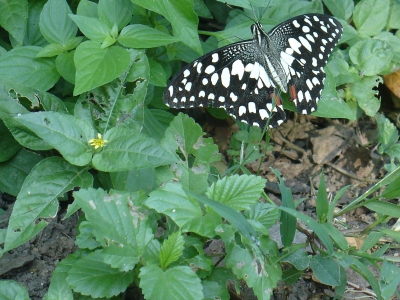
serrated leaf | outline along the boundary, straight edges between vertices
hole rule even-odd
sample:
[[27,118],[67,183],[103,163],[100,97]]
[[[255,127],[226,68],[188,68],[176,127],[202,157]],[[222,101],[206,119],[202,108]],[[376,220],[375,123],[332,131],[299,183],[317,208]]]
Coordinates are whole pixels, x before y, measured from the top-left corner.
[[83,295],[99,298],[103,297],[108,298],[115,296],[125,291],[126,289],[133,280],[134,276],[134,272],[122,272],[115,268],[111,268],[108,264],[104,263],[104,256],[98,251],[96,252],[88,253],[87,255],[82,257],[74,264],[72,266],[68,273],[67,280],[70,286],[74,291],[82,294]]
[[184,246],[184,241],[183,236],[179,233],[181,232],[174,232],[164,241],[161,247],[160,252],[160,265],[163,270],[165,270],[169,265],[175,261],[177,261],[182,254],[183,254]]
[[12,81],[42,91],[46,91],[52,87],[59,80],[59,75],[55,67],[54,58],[35,58],[41,49],[40,47],[30,46],[21,46],[9,51],[5,54],[0,56],[0,79]]
[[208,189],[206,195],[210,198],[223,203],[237,210],[248,210],[252,204],[258,202],[266,183],[266,179],[253,175],[235,175],[225,177],[212,184]]
[[355,7],[353,17],[354,22],[359,34],[363,35],[374,36],[383,30],[384,27],[389,14],[390,6],[389,0],[360,0]]
[[134,25],[129,25],[122,29],[120,34],[117,39],[119,43],[126,47],[141,49],[142,48],[150,48],[157,47],[165,45],[179,41],[179,39],[175,37],[166,34],[160,31],[150,27],[140,24],[132,24]]
[[230,251],[228,252],[225,258],[225,263],[227,267],[232,269],[233,273],[240,279],[245,280],[248,286],[253,288],[253,290],[258,299],[269,299],[272,294],[272,289],[275,288],[278,282],[281,278],[281,271],[279,265],[275,265],[265,261],[260,258],[255,258],[249,250],[241,248],[234,243]]
[[21,284],[15,281],[11,280],[1,280],[0,283],[0,298],[4,300],[16,300],[14,299],[23,300],[29,300],[30,298],[27,289]]
[[[129,256],[139,256],[152,237],[151,230],[147,227],[146,216],[141,211],[140,206],[144,195],[138,192],[132,193],[111,190],[109,194],[101,189],[82,189],[74,193],[75,200],[85,213],[86,218],[91,225],[95,239],[105,247],[111,246],[126,247],[130,246],[134,254]],[[103,254],[104,257],[113,251],[106,250]],[[119,254],[115,253],[115,255],[119,255],[122,259],[126,254],[119,252]],[[116,265],[113,267],[122,267]]]
[[76,35],[78,29],[74,22],[69,18],[68,14],[71,14],[72,12],[65,0],[49,0],[44,6],[40,16],[40,24],[39,22],[40,29],[43,35],[48,42],[58,44],[65,47],[68,40]]
[[191,200],[185,193],[180,185],[168,183],[163,187],[150,193],[150,197],[146,200],[145,204],[149,207],[155,209],[157,212],[162,213],[170,217],[179,227],[182,232],[186,232],[191,231],[203,236],[212,237],[216,235],[214,231],[216,226],[221,223],[221,219],[215,212],[206,212],[204,216],[201,208],[197,201]]
[[382,114],[377,114],[375,118],[377,122],[378,128],[378,139],[380,143],[384,146],[383,150],[385,151],[385,149],[390,147],[392,145],[397,144],[397,142],[399,138],[399,134],[397,129],[392,122],[388,119]]
[[42,157],[32,152],[28,151],[24,149],[22,149],[9,160],[0,164],[0,190],[16,197],[18,194],[26,177],[30,172],[33,167],[42,159]]
[[320,255],[316,255],[311,257],[310,263],[310,267],[312,268],[314,274],[319,281],[327,285],[334,286],[338,286],[340,282],[340,273],[341,269],[338,263],[330,257]]
[[190,267],[184,266],[173,267],[165,271],[154,265],[149,265],[141,268],[139,276],[140,280],[140,284],[139,285],[146,299],[159,300],[167,299],[172,300],[199,300],[203,299],[202,286],[200,280],[192,270]]
[[8,251],[18,246],[32,238],[46,226],[47,222],[43,219],[56,217],[58,209],[58,203],[57,198],[76,187],[87,187],[91,185],[93,180],[92,176],[88,173],[86,168],[80,168],[69,164],[60,157],[52,157],[42,160],[37,164],[26,178],[17,197],[12,214],[10,219],[5,242],[4,250]]
[[100,44],[92,41],[87,41],[80,44],[76,49],[74,60],[76,68],[76,75],[75,79],[76,85],[74,89],[74,95],[78,95],[102,85],[110,82],[125,72],[129,65],[130,61],[130,57],[127,50],[118,46],[112,46],[105,49],[102,49]]
[[[174,163],[177,159],[163,148],[161,145],[154,140],[144,135],[140,134],[132,135],[130,131],[123,128],[112,128],[104,137],[108,142],[100,153],[94,155],[93,160],[93,165],[96,169],[107,172],[111,172],[131,170],[137,170],[145,168],[153,168]],[[125,135],[128,131],[129,135]]]
[[82,166],[88,164],[91,160],[91,156],[92,156],[88,142],[93,136],[93,129],[91,125],[82,120],[70,115],[63,114],[55,112],[38,112],[21,115],[13,118],[14,124],[18,124],[18,126],[34,135],[39,137],[61,153],[66,160],[73,164]]
[[29,8],[27,0],[10,0],[6,1],[0,1],[0,12],[1,10],[0,19],[0,26],[4,28],[19,44],[23,44],[23,39],[26,33],[26,26],[28,19],[28,14]]

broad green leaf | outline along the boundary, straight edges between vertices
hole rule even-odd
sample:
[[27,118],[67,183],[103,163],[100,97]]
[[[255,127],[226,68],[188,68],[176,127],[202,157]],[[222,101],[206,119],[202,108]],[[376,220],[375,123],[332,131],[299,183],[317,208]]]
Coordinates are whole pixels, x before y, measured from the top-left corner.
[[0,298],[4,300],[16,300],[14,299],[23,300],[30,300],[30,298],[27,289],[21,284],[15,281],[11,280],[1,280],[0,283]]
[[174,36],[176,36],[186,45],[195,51],[199,54],[202,54],[202,51],[197,30],[198,24],[198,18],[194,11],[194,6],[193,1],[189,0],[161,1],[136,0],[132,0],[134,3],[147,9],[158,13],[164,16],[172,25]]
[[316,255],[311,257],[310,263],[310,267],[311,267],[315,276],[318,280],[324,284],[331,286],[338,286],[340,282],[340,275],[341,269],[339,265],[333,258],[326,256]]
[[400,271],[399,267],[392,263],[385,260],[382,265],[381,272],[379,280],[379,284],[383,299],[389,299],[395,295],[397,286],[400,282],[400,275],[399,277]]
[[145,168],[154,168],[159,166],[171,164],[178,160],[168,152],[158,143],[154,140],[142,134],[133,135],[131,131],[127,128],[117,127],[108,131],[104,137],[108,142],[100,153],[94,155],[93,160],[93,165],[96,169],[107,172],[114,172],[132,170],[137,170]]
[[16,197],[18,194],[26,177],[30,172],[33,167],[42,159],[42,157],[32,152],[28,151],[24,149],[22,149],[9,160],[5,162],[0,163],[0,191],[5,192]]
[[231,299],[228,291],[224,284],[222,285],[214,281],[204,280],[202,282],[204,299],[207,300],[214,300],[216,299],[227,300]]
[[139,276],[140,280],[140,284],[139,285],[146,299],[157,300],[162,300],[166,299],[171,300],[199,300],[204,299],[202,289],[201,281],[189,266],[179,266],[171,268],[165,271],[155,265],[149,265],[141,268]]
[[107,24],[110,29],[116,24],[119,32],[120,30],[131,21],[132,17],[133,9],[133,3],[129,0],[103,0],[99,2],[98,7],[98,11],[99,19]]
[[165,240],[164,241],[161,247],[160,252],[160,265],[163,270],[164,270],[173,262],[178,260],[180,256],[182,256],[184,248],[184,241],[183,236],[179,233],[181,232],[174,232]]
[[167,77],[165,71],[163,67],[158,61],[151,59],[149,59],[150,73],[150,83],[156,86],[165,87],[167,84]]
[[398,178],[386,187],[386,188],[381,195],[381,196],[386,198],[387,199],[394,199],[400,197],[400,177]]
[[366,252],[377,245],[378,241],[382,238],[384,234],[380,232],[370,232],[364,241],[360,249],[360,251]]
[[93,2],[88,0],[81,0],[78,5],[77,11],[77,15],[79,15],[89,17],[98,18],[98,3]]
[[75,200],[82,209],[91,228],[96,241],[100,243],[104,248],[102,252],[105,262],[109,264],[114,268],[118,268],[122,271],[127,271],[132,270],[142,254],[146,246],[154,236],[146,221],[146,217],[140,207],[145,196],[141,193],[136,193],[120,192],[112,190],[108,193],[101,189],[82,189],[74,193]]
[[42,12],[44,6],[46,2],[45,0],[39,1],[29,1],[28,6],[29,4],[29,10],[28,21],[26,25],[26,33],[23,40],[23,45],[29,45],[43,47],[48,44],[48,43],[42,34],[39,27],[40,21],[40,16]]
[[60,157],[51,157],[43,160],[34,166],[32,170],[25,180],[17,197],[9,223],[4,248],[6,252],[18,246],[32,238],[46,226],[47,222],[42,219],[53,218],[56,216],[58,209],[58,203],[57,199],[75,187],[87,187],[91,185],[93,180],[92,176],[88,173],[86,168],[80,168],[69,164]]
[[285,262],[289,263],[298,270],[304,270],[309,267],[311,256],[309,256],[307,252],[302,249],[299,249],[281,260],[283,262]]
[[225,204],[237,210],[248,210],[252,204],[258,202],[266,183],[266,179],[253,175],[235,175],[225,177],[212,184],[208,189],[206,195],[210,198]]
[[102,21],[96,18],[89,17],[77,15],[69,14],[69,16],[77,25],[82,33],[89,39],[94,42],[101,43],[108,37],[110,37],[111,31],[111,27],[109,27]]
[[4,28],[19,44],[23,44],[23,39],[26,33],[26,26],[28,18],[28,11],[29,9],[27,0],[9,0],[7,1],[0,1],[0,26]]
[[380,107],[380,100],[376,96],[377,92],[373,89],[378,85],[383,82],[382,78],[378,76],[374,76],[372,77],[366,77],[362,78],[360,82],[356,82],[351,85],[351,92],[353,96],[357,99],[357,102],[361,109],[363,109],[368,116],[375,116]]
[[222,222],[221,218],[214,212],[207,212],[203,214],[203,212],[198,202],[187,196],[179,184],[168,183],[163,187],[150,193],[150,197],[145,202],[146,206],[166,215],[170,217],[178,226],[182,232],[194,232],[200,235],[208,237],[215,237],[215,227]]
[[326,221],[329,208],[328,198],[326,190],[326,185],[325,181],[324,172],[322,171],[321,173],[316,202],[316,210],[319,222],[321,223],[325,223]]
[[49,0],[44,6],[40,18],[40,24],[39,22],[40,29],[43,35],[48,42],[58,44],[65,47],[69,39],[75,36],[77,32],[77,27],[73,21],[69,18],[68,14],[71,14],[72,12],[65,0]]
[[165,45],[179,41],[179,38],[173,37],[153,28],[140,24],[132,24],[134,25],[129,25],[123,28],[117,40],[121,44],[126,47],[135,48],[150,48],[157,47]]
[[142,168],[144,169],[115,172],[111,172],[110,175],[113,185],[114,189],[120,190],[131,191],[131,192],[135,191],[142,190],[149,193],[154,190],[158,187],[156,180],[156,172],[155,168]]
[[[359,73],[356,68],[350,67],[348,63],[344,58],[340,57],[341,58],[334,58],[330,60],[324,70],[328,73],[327,77],[332,76],[337,86],[351,83],[360,81],[360,77]],[[336,87],[333,87],[335,90],[336,92]],[[324,91],[327,89],[325,87]]]
[[355,7],[354,11],[353,16],[354,23],[360,35],[374,36],[383,30],[388,18],[390,9],[390,0],[360,0]]
[[392,29],[400,29],[400,18],[398,17],[400,14],[400,4],[399,2],[395,0],[391,0],[390,6],[389,17],[388,17],[386,26],[389,30]]
[[54,299],[63,300],[73,300],[73,295],[72,291],[67,282],[66,277],[68,276],[68,272],[71,268],[72,265],[78,261],[80,256],[78,252],[71,254],[65,258],[61,261],[57,263],[56,269],[53,271],[48,291],[43,300],[56,300]]
[[75,83],[75,77],[76,69],[74,63],[74,57],[75,51],[71,51],[67,53],[61,53],[61,54],[57,56],[56,61],[55,60],[57,70],[64,79],[73,84]]
[[260,257],[254,257],[248,249],[244,249],[235,244],[234,243],[225,258],[226,267],[231,268],[233,273],[240,279],[245,280],[248,286],[252,288],[255,294],[259,300],[269,299],[272,294],[272,289],[275,288],[278,282],[281,278],[281,270],[279,264],[273,264]]
[[268,203],[259,202],[254,205],[250,206],[250,210],[248,213],[248,220],[255,229],[260,231],[266,234],[270,234],[269,233],[268,229],[275,224],[278,220],[280,215],[280,211],[274,206]]
[[102,85],[110,82],[122,74],[128,68],[130,61],[128,50],[118,46],[112,46],[105,49],[102,49],[100,44],[92,41],[86,41],[79,45],[76,50],[74,58],[76,69],[76,75],[75,79],[76,85],[74,89],[74,95],[78,95]]
[[96,252],[89,253],[85,256],[83,256],[72,265],[68,273],[67,280],[70,286],[74,291],[86,296],[90,296],[94,298],[110,298],[119,294],[125,291],[134,278],[134,272],[121,272],[120,270],[110,267],[108,264],[104,263],[104,255],[98,251]]
[[22,129],[28,131],[44,140],[47,144],[51,145],[54,149],[58,150],[63,157],[72,164],[82,166],[87,164],[90,162],[92,155],[88,142],[94,135],[93,129],[88,123],[73,116],[54,112],[38,112],[21,115],[13,118],[14,123],[18,125]]
[[383,71],[392,59],[393,55],[393,51],[391,47],[385,42],[380,40],[368,38],[360,41],[350,48],[349,55],[351,60],[358,68],[362,76],[375,76]]
[[378,140],[381,144],[379,148],[379,152],[382,153],[388,153],[390,148],[394,145],[396,145],[399,138],[399,133],[397,129],[392,122],[388,119],[382,114],[377,114],[375,118],[377,122],[378,128]]
[[336,17],[344,20],[348,20],[351,16],[353,13],[354,5],[354,1],[350,0],[323,0],[323,2],[327,7],[332,14]]
[[52,87],[59,80],[59,75],[55,67],[54,58],[35,58],[41,49],[41,48],[33,46],[22,46],[9,51],[5,54],[0,56],[0,79],[11,81],[30,87],[34,88],[40,91],[46,91]]
[[9,159],[13,156],[21,149],[21,145],[16,141],[8,129],[0,119],[0,137],[1,135],[0,144],[0,162],[3,162]]

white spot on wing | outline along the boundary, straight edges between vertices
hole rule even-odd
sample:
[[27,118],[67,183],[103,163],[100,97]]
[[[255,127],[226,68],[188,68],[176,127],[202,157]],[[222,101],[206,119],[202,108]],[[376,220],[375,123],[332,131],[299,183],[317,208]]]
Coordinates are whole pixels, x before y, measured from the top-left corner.
[[171,98],[173,94],[173,89],[174,89],[172,85],[168,88],[168,89],[170,96]]
[[230,75],[229,68],[225,67],[222,72],[221,75],[221,82],[224,87],[228,88],[230,83]]
[[289,38],[288,41],[290,46],[292,50],[299,54],[301,54],[300,50],[298,49],[301,47],[301,43],[295,39],[293,38]]
[[210,74],[214,72],[215,71],[215,67],[213,65],[209,65],[209,67],[208,65],[204,71],[205,73]]
[[197,65],[197,69],[196,67],[197,73],[199,73],[200,75],[202,68],[202,64],[200,61]]
[[183,73],[184,77],[188,77],[190,74],[190,72],[187,68]]
[[311,81],[309,80],[311,79],[307,79],[306,82],[307,85],[310,90],[313,89],[313,85]]
[[239,59],[240,60],[236,60],[232,65],[232,69],[231,74],[234,75],[238,75],[239,80],[241,80],[243,76],[245,68],[244,67],[243,62]]
[[190,91],[192,86],[192,84],[193,83],[189,82],[185,85],[185,90],[188,91]]
[[232,92],[231,91],[230,95],[229,95],[233,102],[236,102],[238,98],[237,95],[236,95]]
[[259,112],[259,114],[262,120],[264,120],[268,118],[269,116],[269,112],[268,114],[267,110],[263,109],[260,109]]
[[240,106],[239,108],[238,115],[241,116],[246,113],[246,107],[244,106]]
[[213,55],[212,53],[212,62],[214,63],[218,61],[219,60],[219,56],[218,53],[214,53]]
[[212,85],[216,85],[217,82],[219,77],[218,73],[214,73],[211,77],[211,81]]
[[300,35],[299,39],[301,43],[307,50],[311,52],[312,50],[311,44],[308,41],[308,40],[301,36]]
[[248,109],[250,113],[256,113],[257,111],[256,106],[254,102],[249,102],[248,105]]
[[205,90],[204,92],[203,90],[199,92],[199,97],[205,97]]

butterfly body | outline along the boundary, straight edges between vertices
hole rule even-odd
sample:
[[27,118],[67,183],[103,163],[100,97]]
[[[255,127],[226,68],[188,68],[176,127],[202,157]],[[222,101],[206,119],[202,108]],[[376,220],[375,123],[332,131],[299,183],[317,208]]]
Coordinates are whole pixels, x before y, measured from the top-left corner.
[[264,32],[260,23],[256,23],[251,26],[253,38],[249,40],[237,42],[215,50],[197,59],[185,67],[172,78],[164,93],[164,102],[169,106],[175,108],[208,107],[224,108],[231,115],[243,122],[253,125],[264,127],[267,122],[273,127],[279,126],[286,118],[279,94],[279,90],[290,93],[299,113],[308,114],[315,110],[322,91],[325,74],[323,69],[331,52],[340,39],[342,32],[342,27],[339,22],[329,16],[317,14],[309,14],[296,17],[279,24],[268,33]]

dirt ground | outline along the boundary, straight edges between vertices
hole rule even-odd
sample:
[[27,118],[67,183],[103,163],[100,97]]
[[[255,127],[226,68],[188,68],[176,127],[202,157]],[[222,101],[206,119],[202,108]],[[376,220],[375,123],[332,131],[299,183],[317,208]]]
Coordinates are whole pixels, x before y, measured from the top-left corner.
[[[307,198],[297,209],[315,218],[315,195],[318,189],[320,172],[323,168],[329,195],[335,195],[338,190],[347,185],[352,185],[337,204],[341,207],[361,194],[377,180],[384,176],[383,162],[380,155],[376,153],[377,133],[375,121],[370,118],[364,118],[355,122],[322,119],[310,116],[298,116],[298,121],[288,120],[280,127],[272,131],[271,144],[274,148],[261,164],[261,175],[268,179],[266,191],[271,199],[280,205],[280,197],[275,175],[270,171],[270,167],[278,169],[286,180],[286,185],[292,189],[295,199]],[[62,220],[66,207],[61,206],[59,215],[36,237],[0,258],[0,279],[12,279],[26,286],[32,299],[41,299],[47,291],[52,272],[58,262],[76,249],[74,242],[78,217],[77,213],[66,220]],[[273,299],[330,299],[334,294],[331,288],[314,282],[312,274],[307,273],[295,285],[285,286],[282,282],[275,290]],[[361,207],[339,219],[352,229],[339,228],[351,233],[357,233],[374,221],[374,214]],[[222,152],[226,153],[230,137],[236,125],[231,126],[226,123],[207,121],[203,129],[212,136]],[[355,274],[348,274],[349,281],[347,297],[375,299],[367,282]],[[12,210],[14,199],[3,194],[0,200],[0,207],[7,213],[0,216],[0,227],[5,228]],[[231,299],[256,299],[244,288],[240,296],[233,294]],[[140,291],[131,292],[124,299],[141,299]],[[247,167],[256,172],[259,164],[258,162]],[[400,255],[393,251],[390,255]],[[305,238],[300,235],[299,239]]]

